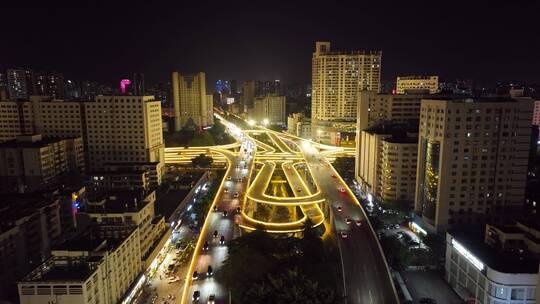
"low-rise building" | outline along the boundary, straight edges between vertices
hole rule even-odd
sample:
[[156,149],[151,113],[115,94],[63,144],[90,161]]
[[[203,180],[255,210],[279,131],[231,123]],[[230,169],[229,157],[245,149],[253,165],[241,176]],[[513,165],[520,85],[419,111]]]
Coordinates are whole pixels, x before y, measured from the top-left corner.
[[155,205],[156,195],[155,191],[110,191],[105,194],[95,194],[87,195],[87,204],[80,210],[79,215],[81,222],[87,225],[99,225],[106,226],[104,237],[118,235],[122,235],[133,226],[138,227],[141,253],[141,257],[145,263],[156,249],[156,244],[160,242],[164,235],[168,231],[163,216],[155,216]]
[[450,231],[446,232],[446,250],[445,279],[462,299],[471,303],[497,303],[506,304],[517,303],[532,304],[536,303],[538,275],[538,255],[534,256],[505,251],[499,248],[489,246],[483,242],[482,232],[477,234],[469,230],[465,231]]
[[404,94],[411,91],[427,91],[431,94],[437,93],[439,90],[439,81],[438,76],[403,76],[397,77],[396,86],[396,94]]
[[498,225],[486,224],[485,238],[485,242],[491,246],[497,248],[507,251],[519,253],[528,252],[540,255],[540,224],[537,222],[529,221],[525,221],[517,221],[515,225]]
[[309,139],[307,138],[312,138],[311,123],[311,118],[307,117],[302,113],[293,113],[287,117],[287,125],[288,127],[287,132],[293,135],[304,138]]
[[74,239],[69,240],[54,248],[51,257],[37,267],[18,282],[18,291],[21,304],[55,303],[89,304],[106,303],[124,303],[123,300],[130,295],[130,289],[141,284],[132,284],[144,281],[143,268],[141,263],[138,227],[133,227],[126,235],[115,238],[111,237],[105,238],[100,237],[99,227],[93,227]]
[[24,136],[17,136],[17,139],[0,143],[0,191],[5,192],[29,192],[39,190],[55,188],[63,181],[67,181],[69,177],[82,173],[85,169],[84,155],[82,137],[61,139],[53,138],[44,138],[40,135],[26,135]]

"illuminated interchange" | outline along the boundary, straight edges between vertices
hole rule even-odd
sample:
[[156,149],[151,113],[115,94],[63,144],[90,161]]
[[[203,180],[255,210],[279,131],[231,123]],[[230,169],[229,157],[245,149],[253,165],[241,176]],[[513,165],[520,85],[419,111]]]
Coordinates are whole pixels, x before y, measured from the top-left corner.
[[[186,284],[182,296],[182,302],[224,300],[228,298],[228,290],[213,278],[214,272],[220,268],[228,253],[225,242],[255,229],[263,229],[269,233],[291,235],[302,232],[308,220],[313,227],[324,225],[323,238],[332,237],[341,243],[347,236],[360,246],[345,249],[345,255],[352,257],[369,248],[378,251],[373,231],[366,227],[362,234],[352,233],[350,226],[360,226],[367,221],[358,202],[345,183],[327,160],[354,153],[354,149],[324,145],[288,134],[276,132],[266,128],[268,121],[263,120],[259,126],[252,120],[248,121],[249,129],[243,130],[217,115],[237,142],[229,145],[189,148],[165,148],[165,159],[168,164],[189,163],[193,157],[203,153],[213,157],[216,162],[227,162],[228,168],[202,229],[186,278]],[[365,284],[359,284],[358,271],[347,266],[347,284],[344,288],[358,294],[350,303],[359,303],[368,298],[385,301],[394,294],[382,253],[368,256],[361,262],[380,271],[370,269],[371,273],[382,273]],[[351,258],[344,258],[343,264],[353,263]],[[349,225],[352,219],[356,221],[356,225]],[[333,214],[336,209],[339,214]]]

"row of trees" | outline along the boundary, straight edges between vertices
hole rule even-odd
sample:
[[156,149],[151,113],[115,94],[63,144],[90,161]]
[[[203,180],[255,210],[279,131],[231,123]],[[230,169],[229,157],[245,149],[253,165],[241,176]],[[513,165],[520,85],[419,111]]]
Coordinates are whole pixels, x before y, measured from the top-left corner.
[[227,144],[234,142],[234,140],[230,135],[225,132],[225,127],[219,120],[215,120],[214,124],[209,130],[201,130],[192,120],[188,120],[181,130],[177,132],[164,133],[164,137],[167,147],[176,147],[203,146],[207,146]]
[[335,292],[336,286],[334,280],[330,284],[321,277],[331,277],[332,270],[322,268],[328,263],[322,241],[316,232],[311,227],[311,223],[307,223],[303,239],[293,237],[285,238],[275,238],[260,229],[230,241],[229,248],[229,255],[223,266],[216,275],[217,279],[224,282],[232,292],[232,303],[239,303],[319,303],[323,304],[337,303],[338,297]]

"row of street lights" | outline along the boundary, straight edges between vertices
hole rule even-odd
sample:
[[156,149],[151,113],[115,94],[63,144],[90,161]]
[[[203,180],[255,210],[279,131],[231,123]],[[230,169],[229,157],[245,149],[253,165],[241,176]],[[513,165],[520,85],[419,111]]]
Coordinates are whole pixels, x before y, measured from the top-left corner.
[[[248,119],[248,124],[253,127],[254,126],[256,125],[256,121],[252,119],[250,119],[249,121]],[[265,126],[269,125],[270,122],[269,119],[265,118],[262,121],[263,125]]]

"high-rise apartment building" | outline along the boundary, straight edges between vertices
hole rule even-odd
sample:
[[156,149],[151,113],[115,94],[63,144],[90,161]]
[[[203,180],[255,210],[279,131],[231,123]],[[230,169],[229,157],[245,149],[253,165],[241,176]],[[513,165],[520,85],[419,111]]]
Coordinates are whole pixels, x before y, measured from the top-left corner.
[[164,146],[161,117],[161,101],[154,100],[153,96],[97,96],[95,102],[88,102],[84,103],[86,138],[89,166],[90,170],[108,170],[116,164],[124,164],[129,165],[134,164],[153,163],[160,183],[161,172],[163,164]]
[[413,202],[416,183],[417,153],[418,147],[418,139],[414,133],[406,133],[407,128],[401,125],[377,125],[377,126],[361,131],[357,140],[361,140],[363,144],[357,154],[357,180],[364,191],[384,201],[408,201]]
[[439,91],[439,81],[438,76],[403,76],[397,77],[396,86],[396,94],[404,94],[408,92],[417,92],[426,91],[433,95]]
[[85,168],[83,142],[81,137],[60,139],[50,138],[44,138],[40,135],[28,135],[24,136],[18,136],[16,140],[8,141],[0,144],[0,192],[28,192],[58,187],[60,182],[67,182],[70,176],[75,176],[84,172]]
[[244,82],[243,87],[243,102],[244,104],[249,106],[253,105],[253,104],[256,94],[255,89],[256,91],[256,84],[254,80],[249,80]]
[[178,72],[172,72],[172,86],[175,116],[175,130],[178,131],[190,120],[199,127],[204,127],[213,124],[213,99],[212,95],[207,95],[206,92],[205,73],[201,72],[194,75],[182,75]]
[[31,71],[23,69],[7,69],[7,80],[9,99],[27,99],[32,93],[32,75]]
[[260,122],[267,120],[269,124],[282,125],[286,123],[285,96],[269,96],[259,97],[255,98],[254,105],[252,109],[252,113],[251,117],[257,121]]
[[77,102],[51,101],[49,97],[43,96],[31,96],[28,101],[6,101],[0,102],[0,142],[15,139],[16,135],[27,134],[40,134],[46,137],[76,137],[83,136],[83,117],[81,113],[81,103]]
[[371,186],[373,182],[366,182],[366,178],[361,176],[360,161],[363,157],[368,157],[359,151],[366,151],[362,146],[364,143],[362,133],[363,131],[381,124],[390,125],[404,125],[409,127],[409,131],[413,133],[417,131],[421,102],[422,98],[431,95],[421,94],[382,94],[372,91],[362,91],[359,95],[359,99],[357,115],[356,136],[356,148],[358,152],[355,162],[355,173],[356,179],[361,185],[365,185],[369,189],[376,189]]
[[512,211],[521,207],[524,201],[533,107],[533,101],[529,99],[423,99],[421,105],[417,178],[415,201],[415,210],[423,222],[423,226],[426,230],[439,232],[459,225],[478,224],[488,221],[497,223],[512,215]]
[[145,82],[145,78],[143,73],[134,73],[132,78],[131,92],[132,90],[133,95],[138,96],[142,96],[146,94]]
[[313,126],[312,131],[325,134],[324,138],[329,138],[326,133],[331,132],[349,131],[354,133],[357,115],[358,93],[365,90],[379,91],[380,87],[381,67],[382,52],[368,52],[362,51],[352,52],[330,51],[330,42],[316,42],[316,48],[312,60],[312,98],[311,117]]

